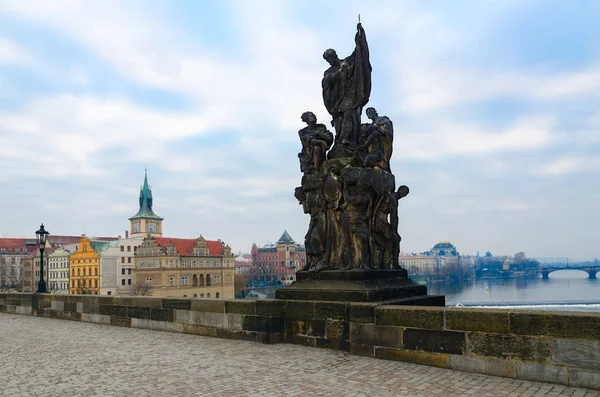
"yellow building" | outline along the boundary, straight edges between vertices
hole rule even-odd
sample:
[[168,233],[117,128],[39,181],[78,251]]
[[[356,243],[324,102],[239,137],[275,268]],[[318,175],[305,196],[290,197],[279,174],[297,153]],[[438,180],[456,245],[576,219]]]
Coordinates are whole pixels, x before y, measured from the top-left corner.
[[70,271],[71,272],[69,294],[87,294],[98,295],[100,290],[99,279],[99,272],[100,254],[93,249],[90,239],[83,236],[80,239],[80,243],[75,252],[69,257]]

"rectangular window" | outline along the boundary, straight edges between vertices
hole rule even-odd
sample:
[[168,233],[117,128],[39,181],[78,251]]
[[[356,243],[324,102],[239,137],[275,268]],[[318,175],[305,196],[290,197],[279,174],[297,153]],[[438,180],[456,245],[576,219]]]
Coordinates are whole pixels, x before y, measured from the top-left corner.
[[131,252],[131,246],[127,246],[127,252]]
[[128,285],[132,285],[132,280],[130,279],[128,279]]
[[126,259],[128,259],[127,262],[130,263],[131,263],[131,259],[133,258],[129,257]]
[[148,286],[152,286],[152,277],[146,277],[145,282],[146,285]]
[[127,269],[123,268],[122,269],[122,275],[125,275],[125,270]]
[[125,285],[125,279],[120,280],[122,281],[122,285]]
[[137,252],[137,248],[139,247],[135,246],[134,247],[134,252]]
[[120,251],[123,252],[124,251],[124,247],[122,244],[120,247]]
[[169,277],[169,282],[170,286],[174,286],[174,277]]
[[128,274],[131,275],[132,273],[132,269],[128,269]]
[[182,276],[181,279],[181,284],[184,285],[188,285],[188,277],[186,276]]
[[214,283],[219,283],[221,282],[220,277],[220,275],[215,275],[214,278]]
[[121,263],[125,263],[125,258],[123,257],[121,257]]

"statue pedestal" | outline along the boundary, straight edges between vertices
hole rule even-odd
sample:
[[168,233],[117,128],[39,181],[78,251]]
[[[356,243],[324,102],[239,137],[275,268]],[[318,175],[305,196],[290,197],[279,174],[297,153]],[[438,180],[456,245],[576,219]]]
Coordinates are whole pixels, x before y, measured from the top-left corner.
[[445,306],[445,297],[427,295],[427,286],[416,284],[409,279],[405,269],[389,270],[359,270],[333,270],[317,272],[300,271],[296,273],[297,280],[288,287],[277,289],[275,295],[276,299],[297,300],[358,302],[375,302],[383,304],[433,306]]

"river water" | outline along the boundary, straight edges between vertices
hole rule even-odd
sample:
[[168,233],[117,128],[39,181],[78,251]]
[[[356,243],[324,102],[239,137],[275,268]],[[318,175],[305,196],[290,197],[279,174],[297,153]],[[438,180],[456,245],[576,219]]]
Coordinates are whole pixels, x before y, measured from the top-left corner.
[[[428,286],[428,294],[445,295],[447,307],[459,305],[465,306],[546,310],[592,311],[600,313],[600,279],[590,280],[587,273],[576,271],[557,271],[550,274],[546,281],[541,278],[529,279],[516,279],[504,280],[486,279],[453,283],[435,283]],[[276,288],[253,289],[250,298],[274,298]]]
[[600,279],[590,280],[587,273],[575,271],[557,271],[550,274],[548,280],[541,279],[481,280],[453,283],[438,283],[428,286],[428,293],[445,295],[447,306],[462,305],[466,306],[531,309],[540,310],[551,310],[600,311]]

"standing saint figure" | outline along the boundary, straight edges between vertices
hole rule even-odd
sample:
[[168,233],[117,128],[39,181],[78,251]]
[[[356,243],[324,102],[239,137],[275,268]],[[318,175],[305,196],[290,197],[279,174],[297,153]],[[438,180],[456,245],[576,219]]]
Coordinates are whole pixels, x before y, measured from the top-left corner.
[[371,88],[371,73],[372,69],[369,59],[369,50],[365,32],[360,22],[358,23],[355,38],[356,47],[352,54],[341,61],[334,49],[329,49],[324,52],[323,57],[331,66],[324,73],[322,84],[324,105],[332,116],[332,124],[335,129],[335,143],[328,155],[329,159],[352,156],[352,149],[357,144],[358,132],[362,110],[369,100]]

